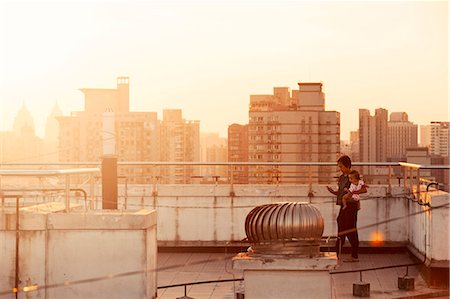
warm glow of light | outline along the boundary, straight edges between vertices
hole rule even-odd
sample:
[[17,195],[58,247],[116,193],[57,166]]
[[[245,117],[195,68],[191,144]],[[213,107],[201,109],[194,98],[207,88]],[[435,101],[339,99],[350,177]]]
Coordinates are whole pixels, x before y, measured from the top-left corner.
[[375,231],[371,233],[370,237],[370,241],[372,244],[373,245],[380,245],[384,243],[384,236],[381,232],[377,231]]
[[17,288],[13,288],[12,291],[13,293],[17,293],[18,291],[18,289]]
[[[38,136],[43,136],[46,119],[57,101],[65,116],[83,109],[83,96],[78,88],[113,88],[116,76],[129,76],[132,81],[130,103],[131,111],[161,111],[167,108],[181,108],[187,119],[200,120],[204,132],[219,132],[223,138],[230,123],[248,123],[249,96],[253,94],[270,94],[273,87],[284,86],[298,90],[297,82],[323,82],[326,96],[326,110],[339,110],[342,139],[347,139],[349,132],[358,128],[358,108],[374,109],[382,107],[390,111],[406,111],[413,123],[426,124],[433,120],[448,120],[448,1],[363,1],[353,2],[331,1],[231,1],[158,1],[153,0],[81,1],[34,1],[0,1],[0,130],[10,130],[16,114],[24,102],[32,112]],[[425,97],[428,105],[422,105]]]
[[30,286],[27,286],[23,288],[23,291],[26,292],[36,291],[38,289],[38,285],[34,285]]

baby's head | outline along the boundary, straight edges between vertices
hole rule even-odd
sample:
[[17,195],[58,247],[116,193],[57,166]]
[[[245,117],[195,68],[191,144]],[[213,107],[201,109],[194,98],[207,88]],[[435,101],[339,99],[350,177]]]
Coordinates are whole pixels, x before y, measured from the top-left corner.
[[354,170],[352,170],[349,174],[349,179],[352,184],[357,185],[360,179],[360,175],[358,171]]

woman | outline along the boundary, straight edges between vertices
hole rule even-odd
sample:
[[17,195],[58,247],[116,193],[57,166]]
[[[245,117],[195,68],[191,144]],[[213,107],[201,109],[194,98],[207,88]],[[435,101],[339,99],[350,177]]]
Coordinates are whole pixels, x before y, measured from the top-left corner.
[[[350,186],[350,182],[348,176],[351,171],[351,158],[345,155],[338,158],[337,164],[342,173],[338,180],[338,190],[334,190],[328,186],[327,187],[329,192],[337,196],[336,205],[340,205],[339,214],[337,218],[338,234],[338,238],[336,244],[336,252],[339,259],[341,256],[342,248],[345,242],[345,238],[347,237],[351,245],[351,258],[343,261],[359,262],[358,256],[359,242],[357,228],[357,224],[358,202],[351,200],[349,200],[345,209],[343,207],[342,197],[347,193],[346,191]],[[359,194],[368,192],[365,186],[357,192]]]

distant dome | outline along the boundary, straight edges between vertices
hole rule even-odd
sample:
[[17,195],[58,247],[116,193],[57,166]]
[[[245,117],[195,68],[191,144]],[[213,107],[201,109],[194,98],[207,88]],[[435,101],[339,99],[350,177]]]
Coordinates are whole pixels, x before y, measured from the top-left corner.
[[276,203],[259,206],[250,211],[246,218],[245,225],[245,229],[248,240],[251,244],[255,252],[263,253],[300,254],[314,255],[319,254],[319,247],[324,228],[324,221],[318,209],[308,203],[300,202],[287,202],[283,203]]
[[24,103],[21,108],[17,114],[14,120],[13,127],[13,131],[17,134],[22,135],[29,134],[34,135],[35,129],[34,125],[34,121],[29,111],[25,105]]

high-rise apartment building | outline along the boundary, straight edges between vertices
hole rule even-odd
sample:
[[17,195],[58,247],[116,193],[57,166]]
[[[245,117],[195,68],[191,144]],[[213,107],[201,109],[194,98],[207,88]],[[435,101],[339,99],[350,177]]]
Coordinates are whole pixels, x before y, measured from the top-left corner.
[[350,133],[350,137],[349,141],[350,145],[350,157],[351,157],[353,161],[359,161],[359,132],[358,130],[356,131],[351,131]]
[[375,110],[375,115],[371,117],[370,111],[366,109],[359,109],[359,139],[360,161],[365,162],[386,162],[387,154],[387,144],[388,110],[381,108]]
[[418,146],[418,129],[417,125],[409,121],[407,113],[403,112],[394,112],[390,114],[390,118],[388,122],[387,147],[387,158],[391,161],[406,161],[406,148],[413,148]]
[[[432,121],[429,126],[430,130],[430,144],[429,148],[432,159],[431,160],[433,165],[449,165],[450,142],[449,144],[450,135],[449,126],[450,122],[436,121]],[[436,181],[440,183],[440,188],[448,192],[450,187],[449,174],[450,171],[447,169],[433,169],[432,174],[436,180]]]
[[[388,110],[381,108],[375,110],[375,116],[371,115],[369,110],[365,109],[359,109],[359,161],[364,162],[387,162],[387,144],[388,122]],[[373,182],[375,181],[375,176],[380,175],[384,175],[375,167],[370,167],[364,166],[362,172],[366,181]]]
[[[85,111],[72,112],[70,116],[64,116],[58,117],[59,125],[59,161],[97,162],[102,157],[104,143],[114,139],[115,151],[118,161],[136,162],[141,161],[199,161],[198,156],[192,153],[199,152],[198,140],[198,122],[181,125],[179,120],[171,121],[170,112],[165,113],[166,121],[158,122],[157,112],[129,112],[129,79],[125,77],[118,77],[116,89],[81,89],[85,96]],[[164,167],[151,167],[119,166],[119,176],[124,176],[129,183],[148,183],[157,177],[161,177]],[[113,120],[112,128],[105,129],[106,113]],[[181,140],[173,149],[167,150],[171,140]],[[184,182],[184,180],[170,180],[178,182]],[[191,140],[196,140],[197,144]],[[183,175],[183,171],[179,173]]]
[[[200,133],[201,158],[200,162],[225,162],[228,160],[227,155],[227,142],[226,138],[220,137],[218,133]],[[226,166],[209,165],[207,166],[202,166],[201,169],[202,182],[209,183],[217,181],[222,182],[227,181],[228,174],[228,170]]]
[[[275,87],[272,95],[250,95],[249,122],[249,162],[335,162],[340,152],[340,116],[338,111],[325,111],[325,96],[322,90],[322,83],[299,83],[299,89],[291,92],[288,87]],[[306,183],[310,181],[314,183],[328,183],[335,180],[336,166],[313,165],[309,166],[273,165],[258,165],[249,167],[249,183]]]
[[[123,105],[119,105],[120,102],[128,102],[128,81],[124,82],[125,78],[118,78],[117,85],[117,89],[94,89],[88,88],[80,89],[84,94],[85,107],[84,111],[72,112],[70,116],[62,116],[58,118],[60,128],[59,132],[60,146],[60,161],[98,161],[102,155],[102,138],[104,133],[110,134],[109,138],[118,139],[116,132],[102,132],[103,122],[103,112],[112,111],[115,116],[115,127],[117,132],[117,121],[122,115],[129,113],[128,107],[125,109],[120,109]],[[122,156],[117,158],[121,160]]]
[[435,156],[448,157],[449,155],[449,145],[450,147],[449,140],[449,134],[450,136],[449,126],[450,122],[437,121],[433,121],[430,125],[430,154]]
[[[160,124],[160,128],[161,132],[160,136],[161,144],[160,149],[161,157],[161,161],[174,162],[196,162],[200,161],[200,125],[199,121],[187,121],[182,118],[182,111],[178,109],[169,109],[163,111],[163,119]],[[200,172],[199,166],[174,166],[166,166],[161,169],[161,179],[163,183],[190,183],[193,177],[199,176]]]
[[[249,162],[249,146],[248,125],[233,124],[228,127],[228,162]],[[241,184],[248,184],[248,166],[244,165],[233,165],[231,170],[229,174],[230,178],[232,177],[234,183]]]
[[431,125],[421,125],[420,128],[420,139],[419,146],[422,147],[428,147],[429,149],[431,142]]

